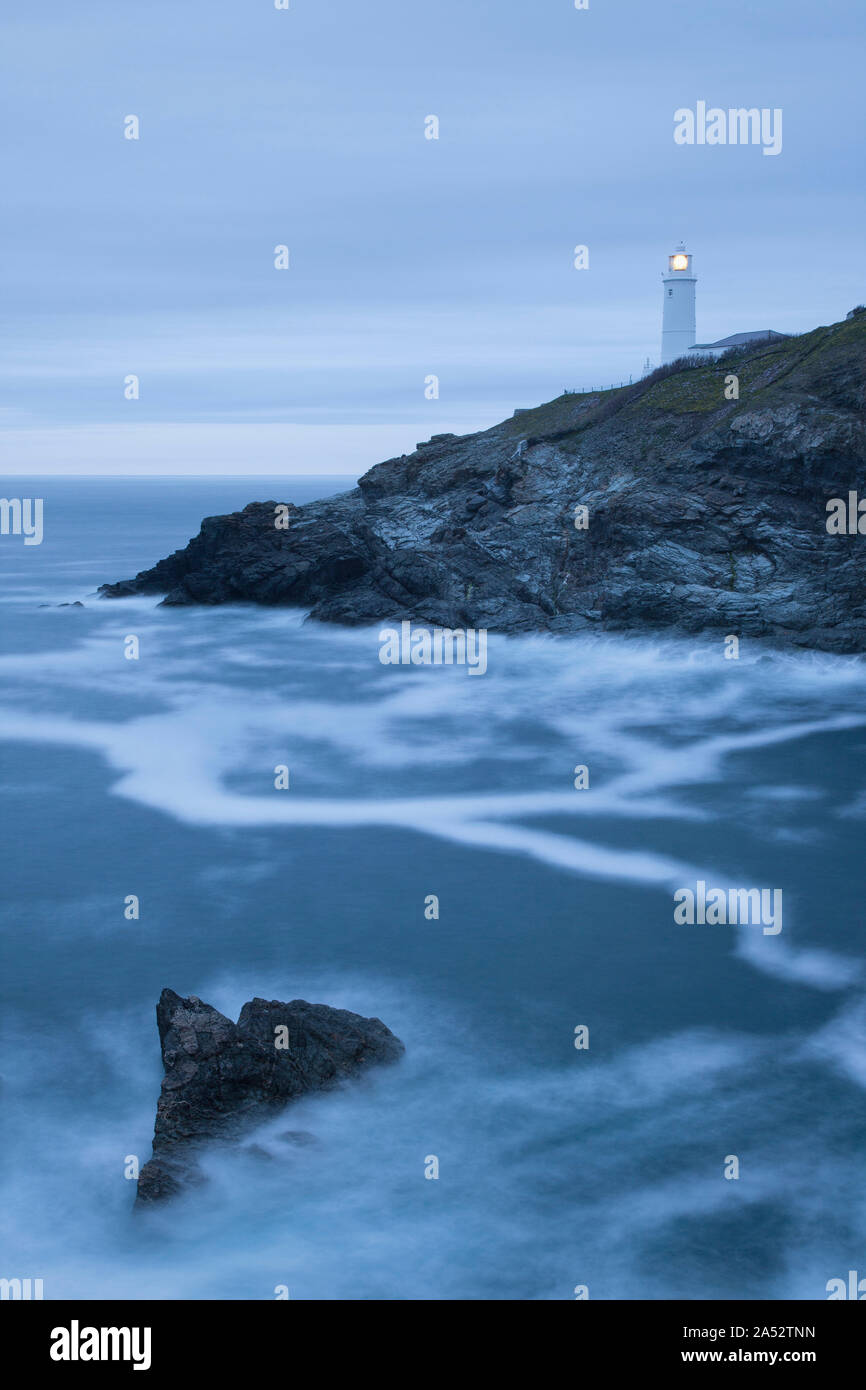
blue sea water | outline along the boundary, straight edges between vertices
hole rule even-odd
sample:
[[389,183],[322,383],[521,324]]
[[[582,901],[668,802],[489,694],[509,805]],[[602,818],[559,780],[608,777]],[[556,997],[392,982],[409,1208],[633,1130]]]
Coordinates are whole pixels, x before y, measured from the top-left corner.
[[[45,1297],[270,1299],[285,1284],[292,1299],[571,1299],[582,1284],[593,1298],[826,1298],[826,1281],[866,1267],[866,1201],[862,1179],[866,1069],[863,854],[866,807],[866,667],[856,658],[774,653],[746,641],[734,662],[717,639],[490,637],[487,672],[381,665],[377,632],[305,624],[303,612],[253,608],[161,609],[153,598],[101,602],[93,592],[183,545],[204,517],[266,498],[299,502],[351,485],[351,479],[49,479],[8,482],[5,490],[46,499],[43,544],[0,538],[3,850],[0,1276],[44,1278]],[[154,1006],[164,985],[233,1014],[252,996],[320,1001],[379,1016],[406,1042],[406,1059],[336,1093],[310,1097],[256,1136],[263,1151],[211,1154],[208,1185],[170,1206],[133,1216],[127,1156],[148,1157],[161,1070]],[[712,885],[783,889],[783,929],[675,924],[672,893],[701,879]],[[317,1139],[288,1153],[274,1135],[289,1122]],[[290,766],[290,790],[274,790],[275,765]],[[126,895],[140,897],[140,920],[124,919]],[[589,789],[574,789],[575,765],[589,767]],[[139,637],[140,660],[124,659],[127,635]],[[429,894],[440,898],[439,920],[424,917]],[[574,1048],[578,1026],[589,1027],[589,1049]]]

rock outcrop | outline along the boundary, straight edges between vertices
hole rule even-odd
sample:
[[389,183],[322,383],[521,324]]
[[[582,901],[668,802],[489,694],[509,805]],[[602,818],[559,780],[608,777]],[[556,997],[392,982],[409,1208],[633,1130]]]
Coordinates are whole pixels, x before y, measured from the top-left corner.
[[[236,1024],[196,997],[183,998],[165,988],[157,1006],[157,1021],[165,1073],[157,1109],[152,1157],[142,1168],[138,1179],[137,1204],[155,1203],[200,1180],[196,1156],[209,1142],[237,1140],[248,1128],[278,1114],[288,1103],[309,1092],[327,1089],[364,1072],[371,1064],[395,1061],[404,1053],[403,1045],[378,1018],[365,1018],[351,1012],[297,1000],[287,1003],[256,998],[244,1005]],[[300,1143],[306,1137],[289,1131]]]
[[[104,597],[161,592],[169,605],[245,602],[305,606],[313,619],[355,625],[403,619],[448,627],[500,631],[663,630],[728,633],[841,652],[866,650],[866,535],[827,533],[827,503],[854,490],[866,500],[866,312],[858,311],[849,320],[796,337],[750,344],[715,362],[678,364],[614,392],[564,396],[475,435],[435,435],[411,454],[374,466],[350,492],[300,507],[272,501],[253,503],[237,514],[206,519],[190,545],[130,580],[102,587]],[[575,525],[577,507],[589,509],[586,528]]]

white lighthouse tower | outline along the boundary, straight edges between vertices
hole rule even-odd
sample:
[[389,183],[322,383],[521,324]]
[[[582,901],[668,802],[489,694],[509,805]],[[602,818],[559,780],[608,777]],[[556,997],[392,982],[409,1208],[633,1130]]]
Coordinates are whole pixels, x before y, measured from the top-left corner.
[[693,256],[686,251],[685,244],[681,242],[669,256],[667,269],[663,274],[663,311],[661,357],[662,364],[670,362],[689,353],[696,340],[695,290],[696,282],[693,267]]

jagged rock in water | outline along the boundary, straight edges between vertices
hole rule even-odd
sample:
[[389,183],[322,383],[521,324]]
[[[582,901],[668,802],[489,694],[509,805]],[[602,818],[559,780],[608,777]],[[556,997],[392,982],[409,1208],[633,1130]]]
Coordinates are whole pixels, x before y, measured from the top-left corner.
[[[633,385],[605,393],[568,394],[475,435],[437,435],[412,453],[374,466],[352,491],[300,507],[270,501],[251,504],[240,513],[207,519],[188,546],[131,580],[101,587],[105,597],[162,592],[168,605],[219,604],[240,600],[306,607],[313,619],[355,625],[399,621],[507,632],[648,631],[713,632],[844,652],[866,650],[866,536],[827,533],[827,502],[855,491],[866,500],[866,313],[797,337],[752,343],[717,361],[662,369]],[[575,507],[589,508],[586,529],[575,527]]]
[[[332,1088],[345,1079],[360,1076],[371,1064],[395,1061],[404,1053],[404,1046],[379,1019],[300,1000],[284,1003],[256,998],[244,1005],[236,1024],[194,996],[183,998],[167,988],[163,990],[156,1011],[165,1074],[157,1109],[152,1157],[142,1168],[138,1179],[137,1204],[148,1204],[164,1199],[201,1180],[196,1157],[207,1142],[235,1140],[251,1127],[279,1113],[290,1102],[311,1092]],[[292,1137],[307,1142],[293,1130]]]

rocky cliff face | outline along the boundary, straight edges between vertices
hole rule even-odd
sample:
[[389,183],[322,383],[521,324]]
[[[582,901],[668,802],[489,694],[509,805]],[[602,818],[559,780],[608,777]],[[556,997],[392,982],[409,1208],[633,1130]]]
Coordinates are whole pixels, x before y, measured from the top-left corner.
[[[411,454],[376,465],[348,493],[281,513],[289,525],[279,528],[276,500],[252,504],[238,514],[207,519],[190,545],[135,578],[102,588],[105,597],[162,592],[168,605],[240,601],[308,607],[314,619],[355,625],[394,620],[505,631],[655,630],[714,631],[845,652],[866,649],[866,536],[827,533],[827,502],[855,490],[866,500],[866,312],[846,321],[780,342],[758,344],[720,360],[654,376],[614,392],[565,396],[473,436],[435,436]],[[726,399],[726,378],[737,376],[738,399]]]
[[284,1003],[256,998],[243,1006],[237,1025],[194,996],[185,999],[165,988],[157,1006],[157,1020],[165,1074],[157,1109],[152,1157],[141,1170],[138,1181],[137,1204],[153,1203],[170,1196],[198,1180],[196,1154],[210,1141],[235,1139],[251,1126],[273,1116],[293,1100],[312,1091],[330,1088],[347,1078],[355,1077],[372,1064],[398,1060],[405,1047],[380,1020],[300,1000]]

